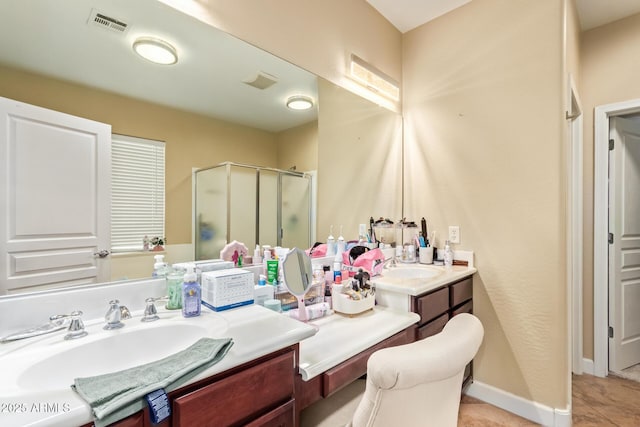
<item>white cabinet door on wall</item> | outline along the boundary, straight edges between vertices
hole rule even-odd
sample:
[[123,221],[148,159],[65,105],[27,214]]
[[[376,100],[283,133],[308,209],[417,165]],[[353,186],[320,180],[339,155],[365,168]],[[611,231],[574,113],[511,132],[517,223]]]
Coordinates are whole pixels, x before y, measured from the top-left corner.
[[95,257],[94,253],[110,249],[110,148],[111,126],[104,124],[0,97],[0,218],[0,295],[46,288],[108,281],[110,275],[108,258]]

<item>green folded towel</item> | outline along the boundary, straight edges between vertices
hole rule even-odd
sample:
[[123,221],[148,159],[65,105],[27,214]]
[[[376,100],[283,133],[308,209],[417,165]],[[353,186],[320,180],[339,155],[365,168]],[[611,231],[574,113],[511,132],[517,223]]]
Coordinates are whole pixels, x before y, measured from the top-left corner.
[[[92,377],[76,378],[72,387],[77,393],[89,403],[96,418],[103,422],[112,422],[140,410],[144,405],[143,397],[149,393],[158,389],[181,384],[219,361],[226,355],[233,343],[231,338],[222,339],[202,338],[186,349],[156,361],[124,370]],[[114,417],[116,410],[118,416]]]

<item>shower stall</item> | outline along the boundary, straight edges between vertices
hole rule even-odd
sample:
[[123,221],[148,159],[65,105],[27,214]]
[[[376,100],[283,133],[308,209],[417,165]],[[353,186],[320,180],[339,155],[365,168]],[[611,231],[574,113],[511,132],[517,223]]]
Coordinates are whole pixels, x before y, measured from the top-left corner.
[[311,175],[299,172],[247,165],[229,162],[225,162],[216,166],[200,169],[194,173],[195,185],[195,260],[218,258],[221,249],[229,242],[234,240],[245,243],[251,255],[256,244],[274,246],[307,248],[311,245],[312,222],[312,206]]

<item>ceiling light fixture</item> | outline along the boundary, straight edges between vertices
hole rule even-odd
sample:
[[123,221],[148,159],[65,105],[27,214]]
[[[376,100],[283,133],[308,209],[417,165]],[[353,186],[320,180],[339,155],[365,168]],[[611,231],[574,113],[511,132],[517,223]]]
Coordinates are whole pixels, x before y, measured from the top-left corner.
[[158,64],[167,65],[175,64],[177,62],[178,58],[176,49],[170,44],[163,40],[151,37],[139,37],[133,44],[133,48],[136,53],[142,57],[150,61]]
[[399,101],[400,97],[400,91],[399,86],[395,81],[360,58],[353,54],[352,53],[350,64],[350,76],[357,82],[373,92],[377,93],[395,101]]
[[314,104],[313,99],[307,96],[301,95],[296,95],[288,98],[286,104],[288,108],[295,110],[306,110],[312,108]]

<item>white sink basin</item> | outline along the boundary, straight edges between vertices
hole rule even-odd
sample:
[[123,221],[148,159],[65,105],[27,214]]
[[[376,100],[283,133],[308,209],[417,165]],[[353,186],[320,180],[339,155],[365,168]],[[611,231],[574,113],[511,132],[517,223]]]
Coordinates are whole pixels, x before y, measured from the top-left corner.
[[438,270],[427,267],[398,267],[385,270],[381,273],[383,278],[411,279],[428,279],[436,276],[441,274],[442,272]]
[[60,335],[33,344],[33,360],[18,373],[15,379],[17,386],[21,389],[38,391],[68,389],[75,378],[98,375],[122,370],[157,360],[185,349],[202,337],[223,337],[228,325],[226,320],[214,313],[186,320],[179,315],[168,319],[161,319],[155,322],[145,323],[140,322],[139,317],[125,321],[125,327],[117,330],[104,331],[100,323],[87,328],[89,335],[73,341],[63,341]]

